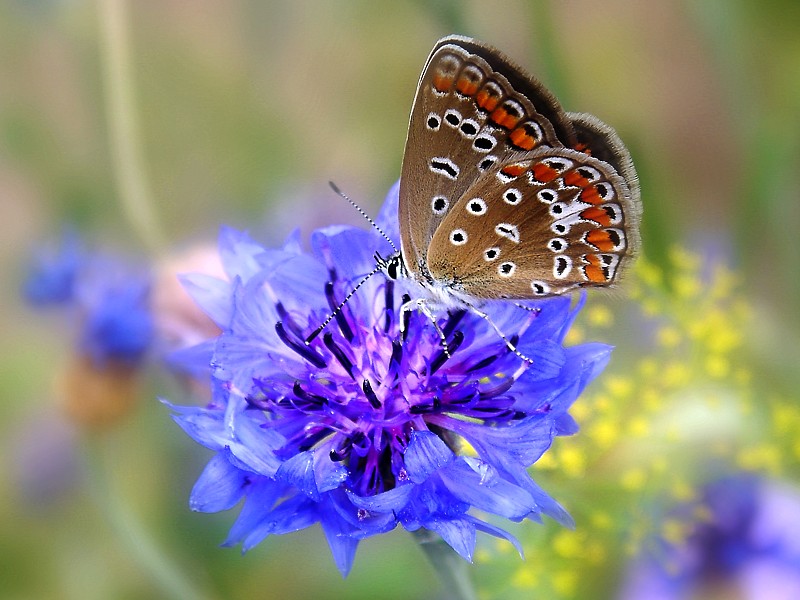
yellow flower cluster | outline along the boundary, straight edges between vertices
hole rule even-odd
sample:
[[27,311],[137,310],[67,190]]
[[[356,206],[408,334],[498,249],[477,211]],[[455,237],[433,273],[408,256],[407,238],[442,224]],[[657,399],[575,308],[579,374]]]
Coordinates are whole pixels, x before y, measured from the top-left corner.
[[711,266],[698,255],[675,249],[662,269],[642,258],[630,273],[623,293],[614,297],[593,295],[568,338],[569,344],[598,339],[617,345],[608,368],[570,410],[582,429],[575,437],[559,438],[534,467],[534,478],[564,503],[577,522],[575,531],[552,524],[543,528],[520,528],[527,559],[521,563],[502,559],[509,547],[484,547],[478,555],[482,597],[530,598],[533,591],[541,598],[611,598],[626,561],[655,535],[671,543],[679,543],[691,533],[693,524],[708,518],[700,507],[686,519],[655,520],[655,509],[695,501],[699,483],[735,469],[779,475],[800,456],[800,442],[794,439],[800,428],[800,407],[754,393],[752,371],[754,349],[744,346],[753,329],[753,311],[742,293],[736,273],[720,264]]

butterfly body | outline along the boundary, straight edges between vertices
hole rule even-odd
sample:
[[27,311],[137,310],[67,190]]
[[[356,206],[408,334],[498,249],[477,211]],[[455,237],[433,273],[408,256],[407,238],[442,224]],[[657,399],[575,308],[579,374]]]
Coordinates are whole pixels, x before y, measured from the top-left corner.
[[497,50],[469,38],[453,36],[439,40],[429,57],[419,82],[410,120],[400,183],[399,214],[401,252],[387,261],[425,287],[438,305],[475,306],[492,299],[529,299],[564,293],[583,287],[607,287],[614,284],[639,245],[638,226],[641,212],[637,179],[630,156],[614,131],[591,115],[565,112],[550,91]]

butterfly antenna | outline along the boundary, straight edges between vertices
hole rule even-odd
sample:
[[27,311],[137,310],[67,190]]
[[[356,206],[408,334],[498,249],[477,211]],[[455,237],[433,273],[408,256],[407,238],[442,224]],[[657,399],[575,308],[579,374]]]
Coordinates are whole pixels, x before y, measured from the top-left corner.
[[305,345],[308,346],[330,323],[340,312],[346,304],[363,284],[370,278],[377,273],[382,270],[382,265],[379,265],[361,279],[357,285],[352,289],[332,312],[328,316],[319,327],[312,332],[305,340]]
[[388,242],[396,254],[400,252],[391,239],[360,206],[344,193],[331,181],[328,182],[332,190],[344,199],[352,206],[356,209],[363,218],[368,221],[371,226]]
[[541,308],[537,307],[531,307],[521,304],[517,302],[514,302],[514,306],[521,309],[531,312],[537,313],[537,314],[541,312]]

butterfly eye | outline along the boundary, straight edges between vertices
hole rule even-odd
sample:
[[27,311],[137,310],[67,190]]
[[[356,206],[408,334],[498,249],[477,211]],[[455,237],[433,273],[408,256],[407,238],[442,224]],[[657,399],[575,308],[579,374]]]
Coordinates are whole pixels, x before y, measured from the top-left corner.
[[440,215],[445,213],[448,207],[449,203],[446,197],[442,196],[435,196],[432,200],[431,206],[433,211],[435,215]]
[[483,199],[479,198],[474,198],[468,202],[466,207],[468,212],[472,215],[477,216],[484,215],[487,211],[487,204]]
[[468,237],[466,232],[462,229],[456,229],[451,232],[450,236],[450,240],[453,245],[460,246],[466,244]]

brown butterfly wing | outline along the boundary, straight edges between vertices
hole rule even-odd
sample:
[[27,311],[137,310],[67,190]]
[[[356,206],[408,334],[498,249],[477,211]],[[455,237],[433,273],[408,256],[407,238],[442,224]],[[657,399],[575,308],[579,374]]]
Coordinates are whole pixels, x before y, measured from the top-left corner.
[[431,53],[421,76],[411,114],[400,182],[399,220],[405,263],[414,276],[426,270],[428,247],[437,229],[465,192],[487,172],[518,154],[546,146],[560,147],[577,143],[572,123],[553,96],[538,82],[493,48],[470,39],[455,36],[440,40]]
[[429,247],[428,264],[432,277],[443,285],[477,298],[531,298],[563,293],[579,287],[604,287],[612,285],[638,245],[638,236],[630,233],[638,224],[639,214],[638,195],[610,163],[583,152],[566,148],[542,148],[531,152],[519,154],[488,172],[471,186],[454,206],[435,233]]

